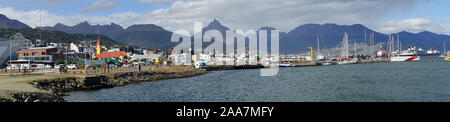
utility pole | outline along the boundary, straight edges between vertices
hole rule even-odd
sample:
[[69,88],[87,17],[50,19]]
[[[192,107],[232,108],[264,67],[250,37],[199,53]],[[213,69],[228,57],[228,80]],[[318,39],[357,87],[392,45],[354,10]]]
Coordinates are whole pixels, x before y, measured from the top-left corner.
[[[12,68],[13,70],[11,61],[12,59],[12,48],[11,50],[12,46],[12,42],[11,38],[13,37],[10,37],[9,40],[9,54],[10,52],[9,56],[10,68],[9,74],[10,72],[10,77],[12,74],[12,70],[11,72]],[[5,23],[6,27],[6,31],[8,28],[7,23],[6,25]]]

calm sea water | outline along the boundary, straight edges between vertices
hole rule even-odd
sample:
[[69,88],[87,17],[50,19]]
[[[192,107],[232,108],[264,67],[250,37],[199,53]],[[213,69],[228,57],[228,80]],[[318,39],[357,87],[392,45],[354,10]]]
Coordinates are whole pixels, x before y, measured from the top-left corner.
[[213,102],[217,101],[232,102],[276,102],[331,101],[414,101],[450,101],[450,61],[445,61],[441,58],[435,57],[422,57],[422,60],[415,62],[404,62],[372,64],[340,65],[310,67],[280,68],[278,75],[271,77],[263,77],[259,76],[259,70],[252,70],[216,71],[200,76],[188,78],[165,80],[127,85],[125,86],[99,90],[71,92],[70,95],[65,97],[68,101],[74,101],[89,102],[94,101],[107,102],[111,101],[118,102],[151,102],[155,101],[160,102]]

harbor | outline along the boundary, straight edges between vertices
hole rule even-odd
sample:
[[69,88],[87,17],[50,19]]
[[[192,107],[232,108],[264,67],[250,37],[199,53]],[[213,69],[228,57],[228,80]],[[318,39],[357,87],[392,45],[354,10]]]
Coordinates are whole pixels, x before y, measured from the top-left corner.
[[[186,52],[182,52],[173,51],[172,47],[167,50],[155,49],[144,49],[130,45],[126,46],[114,45],[107,47],[102,45],[100,36],[95,40],[86,40],[79,44],[71,43],[43,43],[41,40],[31,41],[25,38],[19,33],[10,38],[15,38],[16,46],[13,54],[11,49],[9,55],[6,52],[2,57],[9,59],[8,64],[0,75],[5,81],[0,89],[0,96],[2,101],[23,102],[62,102],[66,101],[63,97],[69,95],[66,93],[81,91],[118,87],[143,82],[173,79],[174,78],[183,78],[203,75],[209,72],[214,74],[226,70],[235,70],[232,72],[245,72],[249,70],[278,67],[309,68],[329,67],[335,65],[363,65],[375,63],[389,65],[393,62],[411,62],[420,61],[422,57],[435,56],[435,54],[425,55],[419,55],[419,50],[414,47],[409,47],[405,50],[402,50],[398,35],[396,40],[390,35],[384,48],[381,43],[377,45],[373,43],[373,34],[370,34],[368,39],[363,39],[367,41],[362,47],[358,48],[355,40],[352,47],[349,43],[350,39],[347,33],[344,33],[340,46],[330,49],[319,46],[321,41],[319,37],[317,39],[317,48],[309,47],[309,52],[297,54],[284,54],[277,56],[260,57],[259,55],[250,52],[236,53],[218,55],[214,52],[201,51],[197,51],[190,49]],[[438,57],[448,60],[448,57]]]
[[[128,27],[124,28],[114,23],[106,25],[91,25],[87,20],[72,26],[59,23],[54,26],[32,28],[25,24],[10,18],[0,13],[0,26],[2,26],[0,33],[0,95],[0,101],[13,102],[66,102],[66,97],[71,101],[78,101],[71,98],[70,93],[80,93],[120,88],[147,82],[173,81],[195,79],[210,81],[202,78],[213,76],[217,78],[228,77],[217,74],[226,73],[234,74],[234,78],[243,79],[238,74],[254,73],[260,69],[262,76],[271,76],[270,79],[282,84],[288,82],[296,81],[300,82],[313,80],[319,82],[332,79],[345,83],[348,77],[359,77],[366,74],[358,74],[360,69],[368,69],[371,75],[378,76],[371,79],[359,78],[363,81],[372,81],[381,77],[389,77],[399,81],[407,77],[395,76],[382,73],[389,72],[397,75],[406,72],[392,67],[402,68],[420,64],[425,70],[430,65],[436,63],[447,66],[446,62],[450,61],[450,52],[446,48],[446,41],[450,40],[450,36],[438,34],[427,31],[412,33],[404,31],[380,33],[361,24],[345,25],[340,25],[332,23],[318,24],[302,24],[287,32],[282,32],[272,27],[264,26],[257,30],[248,30],[245,35],[236,30],[228,28],[215,17],[207,26],[194,26],[194,32],[200,29],[201,34],[195,33],[191,35],[189,31],[183,34],[169,30],[155,24],[140,24],[134,23]],[[329,79],[315,79],[328,74],[335,74]],[[437,81],[445,78],[439,76],[430,78]],[[286,76],[290,81],[286,81],[282,79],[272,79]],[[235,84],[239,81],[218,80]],[[299,77],[308,73],[312,72],[313,76]],[[266,70],[272,70],[270,74],[262,75]],[[253,78],[258,78],[259,76],[247,76],[249,81]],[[218,91],[229,92],[224,88],[217,88]],[[221,83],[220,87],[230,85]],[[9,28],[20,24],[21,27]],[[385,82],[391,79],[380,79]],[[218,86],[206,86],[214,88]],[[185,99],[173,99],[183,101]],[[305,99],[294,99],[301,101]],[[259,80],[265,81],[260,77]],[[337,70],[343,69],[348,71]]]
[[180,79],[174,79],[151,82],[143,82],[109,89],[105,89],[90,91],[80,91],[70,92],[64,97],[67,101],[76,102],[184,102],[254,102],[258,101],[269,102],[328,102],[332,101],[337,102],[399,102],[403,101],[420,102],[425,102],[450,101],[448,89],[449,85],[446,78],[449,73],[447,62],[436,56],[431,56],[415,62],[402,62],[380,63],[345,65],[337,65],[310,67],[294,67],[280,68],[278,76],[272,77],[265,77],[259,76],[259,70],[229,70],[215,71],[199,76]]

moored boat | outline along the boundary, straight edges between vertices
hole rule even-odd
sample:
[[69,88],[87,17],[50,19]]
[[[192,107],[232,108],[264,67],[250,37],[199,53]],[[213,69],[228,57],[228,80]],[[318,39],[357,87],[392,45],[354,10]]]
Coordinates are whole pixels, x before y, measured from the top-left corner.
[[343,60],[338,62],[337,64],[355,64],[359,61],[358,60],[357,58],[351,58],[353,59],[349,59]]
[[349,58],[349,53],[348,49],[349,51],[348,38],[348,34],[345,32],[343,39],[342,46],[343,44],[343,48],[341,50],[337,64],[353,64],[357,63],[358,59],[359,58],[353,57],[354,58]]
[[400,62],[407,61],[405,62],[414,61],[420,60],[420,56],[419,56],[414,52],[410,50],[406,50],[408,51],[402,51],[402,52],[391,57],[390,56],[390,61],[393,62]]

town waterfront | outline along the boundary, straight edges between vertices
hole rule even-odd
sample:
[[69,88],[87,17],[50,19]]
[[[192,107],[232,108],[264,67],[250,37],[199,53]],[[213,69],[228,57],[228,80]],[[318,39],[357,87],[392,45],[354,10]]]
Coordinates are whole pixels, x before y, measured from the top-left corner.
[[450,65],[441,58],[435,57],[423,57],[421,61],[409,62],[375,63],[371,64],[339,65],[308,67],[298,67],[280,68],[278,75],[270,77],[263,77],[259,76],[259,69],[245,70],[237,70],[215,71],[199,76],[187,78],[175,79],[147,82],[106,89],[70,92],[64,99],[73,102],[152,102],[210,102],[223,101],[236,102],[282,102],[313,102],[317,101],[322,102],[331,102],[336,101],[340,102],[355,101],[377,101],[388,102],[393,101],[397,102],[410,101],[414,102],[419,101],[450,101],[450,83],[448,79]]

